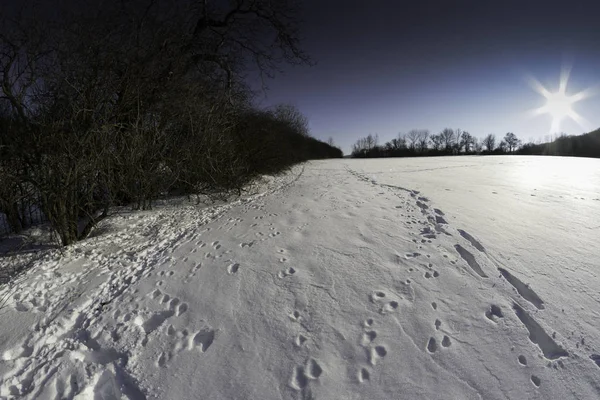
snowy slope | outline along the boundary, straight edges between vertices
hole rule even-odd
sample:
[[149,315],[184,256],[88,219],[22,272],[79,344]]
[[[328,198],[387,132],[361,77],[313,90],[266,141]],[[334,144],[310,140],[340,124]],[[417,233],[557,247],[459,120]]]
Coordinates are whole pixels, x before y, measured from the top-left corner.
[[[115,217],[108,232],[74,246],[64,253],[46,252],[15,288],[1,287],[0,298],[11,290],[9,306],[3,310],[0,331],[0,398],[81,399],[310,399],[456,399],[597,398],[600,394],[600,369],[592,357],[600,352],[600,329],[598,325],[598,264],[594,260],[600,206],[598,184],[575,189],[554,179],[538,187],[509,183],[506,172],[518,173],[522,158],[460,158],[421,160],[335,160],[309,163],[274,181],[266,192],[230,204],[207,208],[186,206]],[[564,211],[566,199],[554,198],[562,184],[563,194],[584,197],[576,206]],[[450,173],[457,162],[476,166],[462,169],[460,177]],[[597,178],[600,164],[587,165]]]

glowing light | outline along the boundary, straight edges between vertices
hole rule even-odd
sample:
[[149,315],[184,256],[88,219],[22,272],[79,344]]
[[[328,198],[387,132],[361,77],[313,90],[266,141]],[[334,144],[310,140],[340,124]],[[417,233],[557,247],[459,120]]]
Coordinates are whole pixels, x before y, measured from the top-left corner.
[[549,114],[552,118],[552,124],[550,129],[550,133],[559,133],[561,123],[565,118],[569,118],[576,122],[579,126],[585,130],[589,130],[590,123],[575,111],[572,106],[576,103],[592,96],[596,94],[597,88],[589,88],[578,93],[570,96],[566,93],[569,78],[570,76],[571,66],[562,68],[558,92],[552,93],[541,84],[536,78],[532,77],[527,78],[529,84],[532,88],[546,99],[546,105],[532,111],[534,115]]

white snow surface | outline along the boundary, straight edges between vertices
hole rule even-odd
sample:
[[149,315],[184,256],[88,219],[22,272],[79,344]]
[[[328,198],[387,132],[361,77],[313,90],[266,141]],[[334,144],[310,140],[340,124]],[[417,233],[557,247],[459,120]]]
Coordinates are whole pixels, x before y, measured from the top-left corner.
[[[504,156],[368,160],[336,160],[308,162],[272,180],[263,192],[223,205],[208,207],[186,205],[113,216],[98,235],[62,251],[46,250],[18,257],[31,257],[33,267],[13,285],[0,286],[0,299],[9,299],[0,313],[0,399],[537,399],[596,399],[600,397],[600,160]],[[0,267],[17,262],[17,256],[0,258]]]

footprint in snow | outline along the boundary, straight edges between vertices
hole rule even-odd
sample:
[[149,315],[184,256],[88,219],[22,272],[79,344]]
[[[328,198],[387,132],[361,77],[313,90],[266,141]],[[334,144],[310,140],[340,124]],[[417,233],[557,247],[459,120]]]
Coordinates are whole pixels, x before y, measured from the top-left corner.
[[439,277],[439,273],[437,271],[429,272],[429,271],[424,274],[424,277],[428,279],[432,278],[436,278]]
[[359,383],[363,383],[370,380],[370,372],[365,368],[361,368],[358,374],[358,379]]
[[199,331],[194,336],[190,338],[188,349],[191,350],[198,348],[200,352],[205,353],[210,347],[213,343],[215,338],[215,330],[210,327],[206,327]]
[[235,263],[228,266],[227,269],[228,274],[232,275],[237,273],[239,270],[240,265],[237,263]]
[[428,352],[433,354],[434,353],[437,351],[437,342],[435,338],[431,337],[430,338],[426,347]]
[[490,310],[486,311],[485,316],[490,320],[494,322],[498,322],[497,320],[504,317],[502,311],[500,307],[492,304],[489,309]]
[[285,278],[285,277],[294,275],[296,272],[296,270],[294,268],[290,267],[283,271],[280,271],[278,275],[278,276],[280,279]]
[[296,366],[293,371],[290,386],[294,389],[299,391],[304,389],[307,387],[310,380],[318,380],[323,373],[323,369],[316,359],[310,358],[307,362],[305,366]]
[[527,364],[527,360],[525,356],[521,355],[518,358],[519,365],[520,363],[522,366],[526,366]]
[[384,358],[387,354],[387,350],[384,346],[380,345],[372,348],[371,347],[370,356],[370,362],[372,365],[376,365],[378,361]]

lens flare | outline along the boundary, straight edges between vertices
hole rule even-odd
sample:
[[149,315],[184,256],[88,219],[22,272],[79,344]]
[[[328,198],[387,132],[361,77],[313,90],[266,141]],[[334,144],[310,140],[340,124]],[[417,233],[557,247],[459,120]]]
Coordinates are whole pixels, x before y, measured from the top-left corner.
[[590,123],[573,109],[573,104],[597,94],[597,88],[589,88],[573,95],[566,95],[567,88],[571,70],[570,66],[562,68],[558,92],[552,93],[547,89],[535,78],[531,76],[527,77],[527,80],[532,89],[536,91],[546,99],[545,105],[532,111],[534,115],[549,114],[552,118],[550,133],[559,133],[561,123],[565,118],[569,118],[576,122],[582,129],[589,130]]

